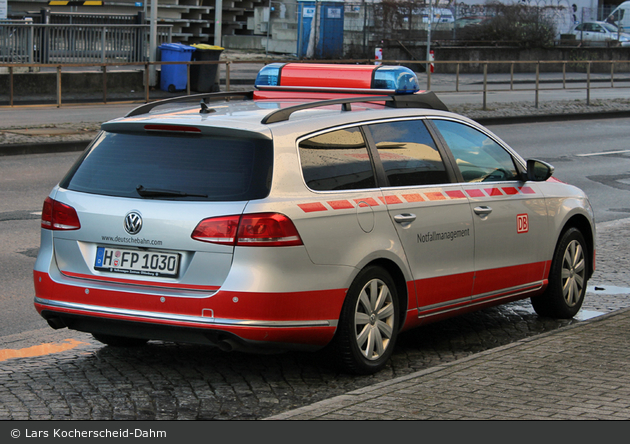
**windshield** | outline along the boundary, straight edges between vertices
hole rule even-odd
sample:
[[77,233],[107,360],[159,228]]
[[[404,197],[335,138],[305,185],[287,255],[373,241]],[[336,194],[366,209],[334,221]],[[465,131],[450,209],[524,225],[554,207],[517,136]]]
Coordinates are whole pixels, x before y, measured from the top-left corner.
[[201,136],[159,135],[142,133],[121,133],[103,132],[73,167],[60,184],[63,189],[112,196],[145,199],[212,201],[238,201],[265,198],[268,194],[271,180],[272,158],[271,141],[255,139]]

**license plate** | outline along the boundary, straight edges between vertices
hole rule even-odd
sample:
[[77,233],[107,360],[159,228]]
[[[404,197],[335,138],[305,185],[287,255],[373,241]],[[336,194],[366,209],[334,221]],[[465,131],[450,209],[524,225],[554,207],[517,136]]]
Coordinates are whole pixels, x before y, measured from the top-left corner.
[[98,247],[94,266],[95,270],[134,275],[138,275],[156,277],[177,277],[179,272],[180,258],[181,254],[177,253],[155,252],[102,247]]

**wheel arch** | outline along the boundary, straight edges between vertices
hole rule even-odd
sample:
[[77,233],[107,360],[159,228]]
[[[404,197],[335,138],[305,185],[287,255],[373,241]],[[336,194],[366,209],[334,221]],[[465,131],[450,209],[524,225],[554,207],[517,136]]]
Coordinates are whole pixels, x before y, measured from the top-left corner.
[[560,232],[556,241],[556,246],[566,231],[567,231],[571,228],[575,228],[580,231],[587,245],[588,251],[587,257],[588,259],[588,277],[591,277],[595,269],[595,234],[592,226],[587,217],[581,214],[575,214],[568,219]]
[[395,284],[399,305],[398,309],[400,322],[399,323],[399,331],[405,323],[409,297],[407,285],[403,271],[400,268],[395,262],[385,258],[379,258],[367,263],[362,269],[372,266],[377,266],[383,269],[389,273]]

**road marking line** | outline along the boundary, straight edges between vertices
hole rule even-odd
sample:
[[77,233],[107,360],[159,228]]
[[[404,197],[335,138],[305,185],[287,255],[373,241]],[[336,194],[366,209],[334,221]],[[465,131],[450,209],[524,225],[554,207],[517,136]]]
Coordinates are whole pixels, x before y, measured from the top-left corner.
[[14,358],[42,356],[69,350],[83,344],[90,345],[87,343],[72,339],[66,339],[65,343],[51,344],[43,344],[22,349],[15,350],[13,349],[4,349],[0,350],[0,362],[3,361]]
[[600,156],[602,155],[617,154],[630,153],[630,150],[621,150],[617,151],[599,152],[596,153],[578,154],[576,154],[576,156],[581,157]]

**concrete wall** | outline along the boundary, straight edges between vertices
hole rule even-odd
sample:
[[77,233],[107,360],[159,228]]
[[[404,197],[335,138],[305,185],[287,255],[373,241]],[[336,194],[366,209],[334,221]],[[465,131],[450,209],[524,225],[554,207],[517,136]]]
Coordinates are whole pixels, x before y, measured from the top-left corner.
[[[38,73],[14,73],[13,78],[14,97],[53,95],[57,93],[57,72],[40,72]],[[103,75],[99,72],[62,72],[61,79],[62,95],[73,94],[85,94],[103,90]],[[107,73],[107,92],[114,92],[144,91],[144,71],[117,71]],[[0,89],[2,96],[8,96],[9,92],[10,78],[9,74],[0,74]]]

